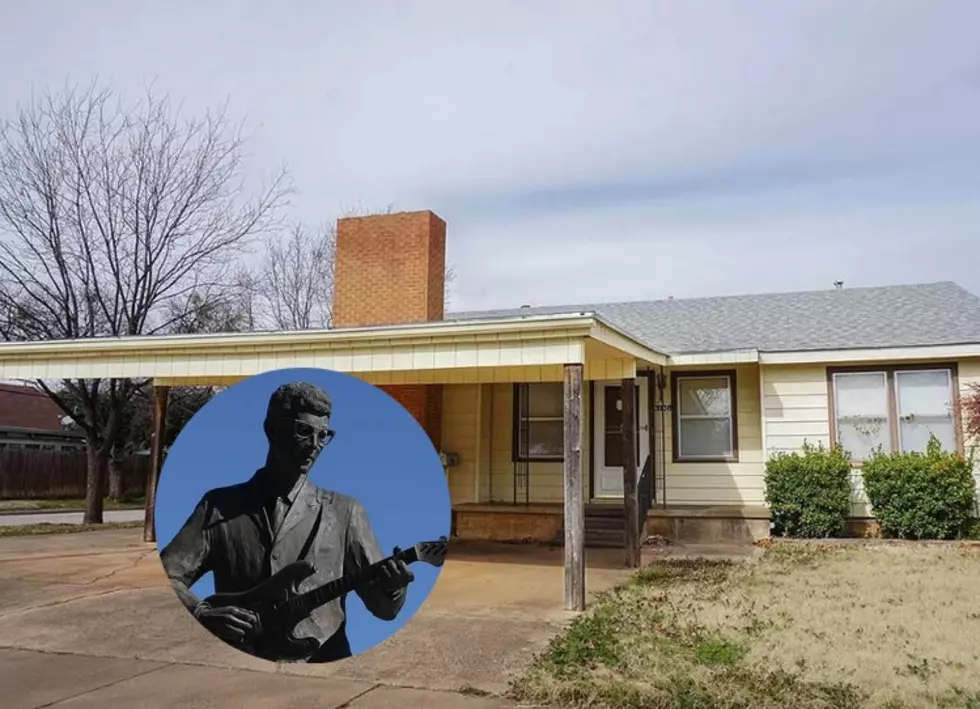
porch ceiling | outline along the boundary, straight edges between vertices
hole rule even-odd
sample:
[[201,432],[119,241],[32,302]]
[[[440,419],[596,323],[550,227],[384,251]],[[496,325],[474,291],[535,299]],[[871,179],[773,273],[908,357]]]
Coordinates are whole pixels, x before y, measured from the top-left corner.
[[665,364],[667,356],[645,346],[588,313],[484,321],[423,323],[414,325],[310,331],[86,339],[67,341],[0,343],[0,379],[152,378],[160,385],[229,384],[255,374],[276,369],[300,367],[323,368],[350,373],[377,384],[450,383],[561,380],[563,364],[585,364],[586,378],[599,379],[633,375],[638,364]]

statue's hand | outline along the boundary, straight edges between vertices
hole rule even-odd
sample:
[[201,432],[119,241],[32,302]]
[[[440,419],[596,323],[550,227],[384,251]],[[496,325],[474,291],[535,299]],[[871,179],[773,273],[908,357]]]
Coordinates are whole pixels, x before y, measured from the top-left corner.
[[[414,574],[405,562],[400,559],[391,559],[382,568],[379,583],[382,589],[389,593],[392,593],[400,591],[409,585],[414,579]],[[397,556],[401,551],[399,547],[394,547],[393,554]]]
[[193,615],[212,633],[225,640],[239,645],[245,638],[247,634],[259,629],[259,620],[256,614],[245,609],[231,606],[212,608],[206,604],[201,604]]

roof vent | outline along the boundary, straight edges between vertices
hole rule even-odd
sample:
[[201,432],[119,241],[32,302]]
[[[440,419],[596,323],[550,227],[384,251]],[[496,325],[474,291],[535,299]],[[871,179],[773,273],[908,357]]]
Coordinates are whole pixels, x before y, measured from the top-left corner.
[[845,283],[841,280],[836,280],[838,281],[834,281],[834,285],[837,290],[841,290],[843,287],[843,283]]

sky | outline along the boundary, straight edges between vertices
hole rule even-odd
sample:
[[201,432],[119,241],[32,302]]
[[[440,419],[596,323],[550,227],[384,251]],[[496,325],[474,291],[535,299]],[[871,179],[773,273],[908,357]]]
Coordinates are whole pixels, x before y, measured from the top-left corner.
[[432,209],[448,222],[448,261],[457,274],[450,297],[455,310],[832,288],[952,280],[980,295],[980,44],[980,5],[972,0],[795,0],[791,2],[526,1],[393,3],[216,1],[155,3],[49,0],[0,7],[0,114],[8,115],[34,91],[98,77],[121,93],[137,95],[149,82],[194,113],[223,103],[252,130],[248,169],[256,179],[286,165],[298,192],[289,206],[292,217],[313,223],[331,221],[348,208]]
[[[162,550],[177,533],[207,490],[246,481],[264,464],[268,448],[262,425],[271,394],[279,385],[293,381],[306,381],[324,388],[334,402],[330,425],[337,432],[332,442],[324,448],[309,474],[316,486],[355,497],[364,506],[384,554],[391,554],[395,545],[405,549],[419,542],[437,540],[450,534],[451,514],[449,490],[439,457],[424,431],[407,410],[382,391],[352,376],[327,370],[287,369],[257,375],[226,389],[209,402],[184,427],[169,452],[161,472],[155,510],[158,549]],[[421,562],[410,565],[416,579],[409,585],[406,603],[398,618],[388,623],[369,614],[355,593],[347,596],[348,635],[353,653],[360,654],[388,638],[407,623],[424,602],[438,578],[441,569]],[[201,600],[214,592],[212,577],[209,573],[191,589]]]

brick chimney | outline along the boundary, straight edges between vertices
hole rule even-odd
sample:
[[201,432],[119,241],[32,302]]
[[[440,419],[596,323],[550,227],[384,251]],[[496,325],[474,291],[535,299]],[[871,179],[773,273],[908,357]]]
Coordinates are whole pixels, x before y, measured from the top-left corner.
[[[332,324],[336,328],[407,324],[442,320],[444,316],[445,288],[445,249],[446,223],[430,210],[338,219],[337,226]],[[379,387],[401,403],[423,427],[436,447],[441,445],[442,385],[399,385]]]

